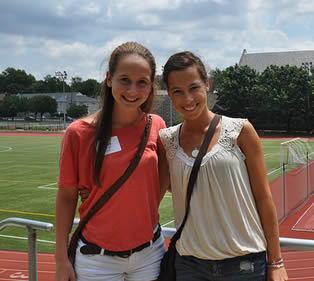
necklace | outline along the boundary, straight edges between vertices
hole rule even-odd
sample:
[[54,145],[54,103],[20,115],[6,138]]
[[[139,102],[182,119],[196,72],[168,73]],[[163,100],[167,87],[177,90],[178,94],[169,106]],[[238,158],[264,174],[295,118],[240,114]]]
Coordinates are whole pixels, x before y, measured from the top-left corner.
[[192,152],[192,157],[195,158],[196,158],[199,152],[200,151],[196,148],[194,148],[194,150]]

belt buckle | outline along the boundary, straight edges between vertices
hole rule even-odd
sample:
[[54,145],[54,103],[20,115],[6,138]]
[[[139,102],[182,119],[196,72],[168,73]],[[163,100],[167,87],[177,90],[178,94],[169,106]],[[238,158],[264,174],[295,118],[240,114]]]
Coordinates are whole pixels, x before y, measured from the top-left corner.
[[126,251],[125,253],[120,253],[119,256],[123,258],[128,258],[133,254],[133,250],[128,250],[130,251]]

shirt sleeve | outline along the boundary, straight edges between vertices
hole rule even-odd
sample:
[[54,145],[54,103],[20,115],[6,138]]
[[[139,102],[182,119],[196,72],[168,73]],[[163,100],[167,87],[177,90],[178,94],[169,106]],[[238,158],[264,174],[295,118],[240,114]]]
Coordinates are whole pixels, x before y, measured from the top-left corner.
[[158,129],[157,140],[158,146],[161,145],[163,146],[163,144],[160,138],[160,133],[159,135],[160,130],[166,128],[166,126],[165,122],[160,116],[156,115],[158,117],[155,119],[158,119]]
[[71,125],[67,128],[64,137],[62,141],[61,148],[59,163],[59,172],[58,185],[68,187],[74,187],[78,186],[79,176],[78,172],[79,168],[78,164],[79,162],[79,137],[71,123]]

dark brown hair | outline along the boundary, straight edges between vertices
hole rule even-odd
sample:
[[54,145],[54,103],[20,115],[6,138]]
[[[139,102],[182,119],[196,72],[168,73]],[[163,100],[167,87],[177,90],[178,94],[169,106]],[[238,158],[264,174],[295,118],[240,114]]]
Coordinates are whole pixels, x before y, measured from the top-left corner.
[[167,87],[168,89],[168,77],[170,72],[175,71],[180,71],[192,66],[195,65],[199,71],[200,77],[205,84],[208,79],[208,76],[204,65],[200,58],[189,51],[183,51],[185,52],[180,52],[173,55],[169,58],[165,65],[163,69],[163,75],[162,73],[163,80]]
[[[96,152],[94,164],[94,180],[97,186],[101,188],[100,175],[104,157],[111,135],[112,129],[112,116],[114,103],[114,99],[112,93],[112,88],[107,86],[107,79],[105,79],[102,84],[101,88],[102,104],[101,110],[97,116],[96,124],[95,145]],[[136,42],[126,42],[115,49],[111,54],[108,65],[108,71],[111,77],[113,77],[120,59],[124,56],[133,55],[137,55],[143,57],[149,64],[151,68],[151,81],[154,81],[156,69],[156,65],[155,60],[151,52],[147,48]],[[149,112],[151,111],[154,95],[154,86],[152,89],[147,100],[140,107],[143,112]]]

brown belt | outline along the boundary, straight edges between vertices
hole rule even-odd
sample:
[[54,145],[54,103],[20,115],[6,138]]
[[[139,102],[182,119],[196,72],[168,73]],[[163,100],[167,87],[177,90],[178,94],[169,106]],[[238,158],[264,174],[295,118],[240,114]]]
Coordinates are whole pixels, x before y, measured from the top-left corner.
[[130,250],[122,251],[112,251],[104,249],[100,247],[95,244],[88,242],[81,234],[81,239],[85,244],[80,248],[80,252],[85,255],[95,255],[99,254],[101,255],[118,256],[123,258],[127,258],[131,256],[134,252],[136,252],[140,251],[149,246],[157,240],[160,236],[161,232],[161,228],[160,224],[158,224],[158,228],[156,232],[155,231],[154,236],[152,240],[145,243]]

